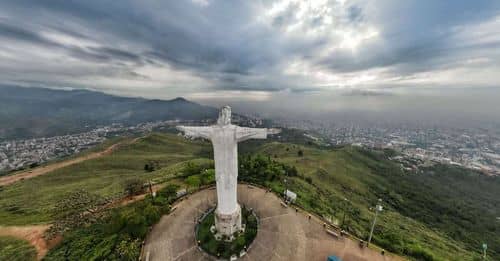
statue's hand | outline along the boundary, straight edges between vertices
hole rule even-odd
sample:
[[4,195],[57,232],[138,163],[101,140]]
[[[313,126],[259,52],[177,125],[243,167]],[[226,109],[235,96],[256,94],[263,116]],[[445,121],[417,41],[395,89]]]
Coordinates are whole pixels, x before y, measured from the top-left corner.
[[267,130],[267,134],[270,135],[277,134],[281,133],[281,129],[273,128],[271,128]]
[[195,136],[193,132],[188,129],[184,126],[176,126],[176,129],[182,133],[184,134],[182,135],[188,138],[193,138]]
[[184,132],[184,136],[186,137],[195,138],[199,137],[207,139],[210,139],[211,133],[212,131],[210,127],[204,126],[197,126],[199,127],[191,126],[176,126],[177,130]]

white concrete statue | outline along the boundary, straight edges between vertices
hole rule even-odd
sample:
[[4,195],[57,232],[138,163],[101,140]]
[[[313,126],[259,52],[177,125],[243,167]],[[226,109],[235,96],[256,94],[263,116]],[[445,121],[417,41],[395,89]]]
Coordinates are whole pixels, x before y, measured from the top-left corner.
[[177,126],[177,129],[185,133],[186,136],[193,137],[200,137],[211,140],[213,146],[215,166],[217,195],[218,204],[215,213],[215,226],[218,234],[224,235],[231,237],[234,232],[241,230],[241,209],[237,201],[237,188],[238,162],[237,143],[249,139],[265,139],[268,134],[276,134],[280,132],[280,129],[253,128],[240,127],[231,124],[231,108],[225,105],[220,111],[218,120],[216,125],[199,127],[183,126]]

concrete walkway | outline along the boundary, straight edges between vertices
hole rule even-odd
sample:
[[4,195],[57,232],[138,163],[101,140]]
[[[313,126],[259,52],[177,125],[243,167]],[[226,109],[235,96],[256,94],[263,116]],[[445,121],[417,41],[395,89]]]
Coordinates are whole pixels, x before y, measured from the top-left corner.
[[[257,236],[251,245],[246,256],[239,260],[253,260],[257,261],[270,260],[325,261],[328,255],[336,255],[346,261],[405,260],[400,257],[386,254],[385,256],[376,251],[365,248],[359,248],[358,243],[346,238],[336,239],[325,231],[320,221],[313,218],[309,221],[308,214],[300,211],[297,213],[294,208],[285,208],[280,204],[281,200],[277,196],[262,189],[240,184],[238,188],[238,199],[240,204],[254,209],[260,220]],[[211,260],[212,258],[200,250],[196,245],[194,232],[196,220],[208,209],[215,206],[216,198],[216,189],[207,189],[191,195],[177,204],[175,210],[170,214],[162,217],[159,223],[155,225],[146,240],[143,250],[142,260],[184,260],[188,261],[197,260]]]

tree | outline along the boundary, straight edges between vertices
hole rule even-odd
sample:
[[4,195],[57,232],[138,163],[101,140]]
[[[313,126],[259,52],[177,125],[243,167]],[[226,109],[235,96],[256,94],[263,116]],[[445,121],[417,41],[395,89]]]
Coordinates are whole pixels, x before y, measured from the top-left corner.
[[301,157],[303,156],[303,151],[301,150],[298,151],[298,156]]
[[133,178],[125,181],[124,189],[127,196],[132,196],[140,194],[144,192],[144,185],[143,181],[137,178]]
[[292,167],[285,165],[282,166],[285,168],[285,172],[287,176],[292,177],[294,177],[298,175],[298,172],[296,167],[294,166],[290,166]]
[[130,236],[134,238],[142,238],[147,232],[147,225],[145,217],[134,212],[134,213],[127,217],[125,229]]
[[159,195],[164,197],[170,200],[171,199],[175,198],[177,194],[177,190],[179,189],[179,186],[175,184],[168,184],[166,187],[161,190],[160,189]]
[[135,239],[137,240],[131,241],[127,240],[123,240],[119,242],[116,248],[117,253],[120,258],[120,260],[129,261],[137,260],[138,257],[140,253],[140,249],[139,244],[140,246],[139,240]]
[[157,222],[160,218],[160,213],[157,208],[152,205],[148,204],[144,209],[143,214],[145,216],[146,222],[150,225],[151,225]]
[[47,237],[51,238],[57,234],[77,227],[93,223],[104,216],[106,204],[110,203],[112,201],[98,195],[90,193],[85,190],[81,189],[70,193],[57,202],[53,210],[52,215],[55,221],[47,233]]

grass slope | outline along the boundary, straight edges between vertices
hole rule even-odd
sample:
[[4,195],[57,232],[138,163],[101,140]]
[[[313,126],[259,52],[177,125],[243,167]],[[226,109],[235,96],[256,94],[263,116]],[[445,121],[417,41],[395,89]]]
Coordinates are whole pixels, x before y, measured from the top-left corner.
[[[488,242],[490,246],[489,255],[500,259],[500,222],[495,223],[496,216],[500,215],[500,179],[449,166],[439,166],[428,169],[419,174],[402,172],[396,164],[387,160],[383,152],[376,152],[348,146],[336,149],[320,149],[301,145],[277,143],[268,143],[253,149],[252,154],[263,153],[280,162],[295,166],[299,172],[299,177],[288,178],[287,187],[298,194],[298,204],[310,211],[317,213],[340,224],[343,217],[344,205],[347,211],[346,226],[350,232],[366,240],[373,215],[369,207],[375,205],[378,198],[383,198],[385,211],[380,216],[373,240],[379,245],[393,252],[414,257],[419,260],[471,260],[478,258],[481,242]],[[282,181],[267,183],[277,191],[285,188]],[[298,156],[299,149],[303,152],[303,157]],[[343,198],[348,199],[347,205]]]
[[[19,225],[47,223],[51,221],[51,210],[59,199],[69,192],[80,188],[105,196],[119,195],[124,189],[123,184],[126,179],[137,177],[146,180],[175,175],[184,162],[200,158],[209,148],[207,143],[199,142],[185,142],[182,137],[171,135],[155,134],[139,140],[135,143],[123,146],[111,154],[66,167],[45,175],[15,183],[11,185],[0,188],[0,225]],[[161,169],[153,172],[144,172],[144,165],[153,160],[159,162]]]
[[22,240],[11,237],[5,237],[1,236],[0,239],[0,260],[19,261],[23,261],[36,260],[36,251],[34,247],[30,245],[27,241]]

